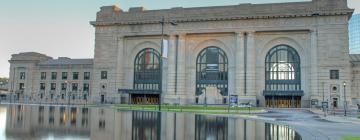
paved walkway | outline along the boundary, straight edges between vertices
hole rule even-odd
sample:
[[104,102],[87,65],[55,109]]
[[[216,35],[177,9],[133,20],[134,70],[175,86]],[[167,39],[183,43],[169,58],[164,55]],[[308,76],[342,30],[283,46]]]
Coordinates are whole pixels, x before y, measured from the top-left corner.
[[[343,123],[352,123],[359,124],[360,126],[360,119],[357,118],[358,115],[353,115],[355,114],[348,116],[350,115],[346,116],[342,115],[344,114],[338,115],[334,115],[330,114],[324,115],[324,112],[322,110],[318,109],[311,109],[310,111],[314,113],[315,114],[316,114],[321,118],[329,121]],[[358,114],[360,115],[359,112]]]
[[[288,125],[293,128],[299,133],[301,134],[304,140],[342,140],[342,136],[360,136],[360,125],[355,122],[350,121],[346,122],[340,122],[327,120],[312,112],[306,109],[269,109],[267,113],[257,115],[261,118],[268,118],[267,120],[268,122],[270,118],[274,119],[273,123],[277,123],[284,124]],[[341,120],[341,117],[336,119]]]

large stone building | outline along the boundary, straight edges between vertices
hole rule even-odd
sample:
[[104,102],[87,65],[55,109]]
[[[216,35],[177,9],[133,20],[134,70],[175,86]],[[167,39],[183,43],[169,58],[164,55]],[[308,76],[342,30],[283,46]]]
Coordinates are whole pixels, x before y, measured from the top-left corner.
[[[306,2],[268,4],[245,4],[226,6],[191,8],[183,8],[179,7],[161,10],[146,10],[142,7],[134,8],[124,11],[116,6],[103,6],[97,14],[96,21],[89,22],[95,27],[95,52],[93,60],[76,65],[77,68],[57,66],[49,67],[47,61],[62,61],[53,60],[46,56],[33,57],[36,61],[26,58],[22,62],[14,57],[10,60],[11,64],[10,80],[12,84],[11,88],[14,92],[19,90],[21,86],[19,82],[23,70],[30,81],[25,80],[26,87],[33,87],[24,89],[25,95],[39,94],[41,72],[86,71],[91,73],[89,96],[92,102],[153,103],[170,103],[193,104],[199,103],[220,104],[229,103],[229,96],[237,96],[240,103],[246,103],[250,102],[254,105],[272,107],[309,107],[313,105],[320,105],[323,100],[330,102],[331,107],[338,108],[345,104],[352,105],[359,103],[360,97],[358,90],[359,76],[358,56],[349,57],[348,22],[354,10],[347,8],[347,0],[313,0]],[[65,81],[60,79],[57,84]],[[85,83],[81,80],[74,82]]]

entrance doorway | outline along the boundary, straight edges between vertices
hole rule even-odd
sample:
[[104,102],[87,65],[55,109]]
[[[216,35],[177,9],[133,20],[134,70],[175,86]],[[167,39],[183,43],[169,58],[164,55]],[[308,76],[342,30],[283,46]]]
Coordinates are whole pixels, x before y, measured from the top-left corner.
[[333,108],[338,108],[338,98],[333,98],[332,105]]
[[266,107],[283,108],[301,108],[301,96],[293,96],[295,97],[289,96],[267,96],[265,97]]
[[101,103],[104,103],[105,101],[105,95],[101,95]]
[[159,95],[155,94],[156,95],[152,94],[132,94],[131,97],[131,103],[134,104],[151,104],[149,105],[158,104],[159,102]]

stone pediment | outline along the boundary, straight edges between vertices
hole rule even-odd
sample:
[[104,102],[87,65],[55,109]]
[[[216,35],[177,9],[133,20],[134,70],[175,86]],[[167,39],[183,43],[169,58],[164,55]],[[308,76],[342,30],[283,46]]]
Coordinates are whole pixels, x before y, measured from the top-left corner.
[[188,22],[211,21],[231,20],[252,19],[284,18],[303,17],[337,15],[346,15],[351,16],[353,12],[353,9],[348,9],[346,0],[314,0],[309,2],[276,3],[274,4],[243,4],[227,6],[204,7],[188,8],[184,8],[178,7],[170,9],[156,10],[146,10],[142,7],[130,8],[129,12],[126,12],[116,6],[107,6],[101,7],[101,11],[97,12],[97,20],[90,23],[95,26],[108,25],[121,25],[144,24],[148,24],[159,23],[162,17],[178,22]]

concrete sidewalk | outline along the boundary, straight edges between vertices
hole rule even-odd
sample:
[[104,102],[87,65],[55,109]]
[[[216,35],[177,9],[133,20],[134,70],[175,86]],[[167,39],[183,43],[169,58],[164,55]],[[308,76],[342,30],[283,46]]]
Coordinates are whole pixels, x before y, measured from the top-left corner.
[[352,116],[336,115],[332,115],[330,114],[324,115],[324,112],[320,109],[310,109],[308,110],[315,114],[316,114],[322,119],[334,122],[343,123],[351,123],[360,124],[360,119],[357,118],[357,116]]
[[269,113],[261,114],[257,115],[263,118],[263,117],[268,118],[275,119],[274,123],[278,123],[288,125],[296,130],[301,135],[304,140],[342,140],[342,136],[360,136],[360,128],[357,120],[347,119],[340,118],[342,117],[335,116],[325,117],[328,119],[322,119],[320,116],[324,114],[319,110],[311,110],[307,108],[303,108],[301,109],[268,109]]

